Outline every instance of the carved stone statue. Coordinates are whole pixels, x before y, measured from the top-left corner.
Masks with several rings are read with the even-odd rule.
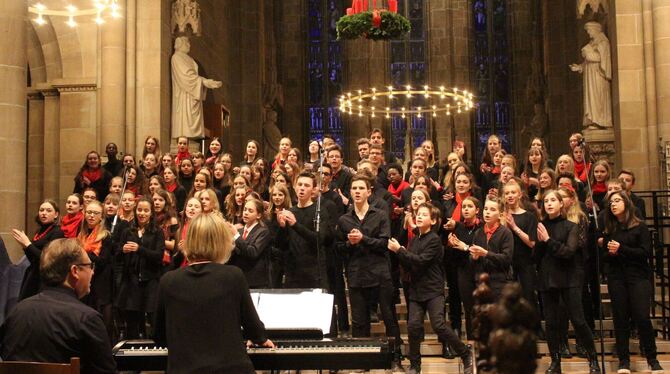
[[[583,74],[584,102],[584,112],[583,123],[584,127],[608,128],[612,128],[612,112],[611,93],[610,88],[612,76],[611,60],[609,40],[602,31],[602,26],[596,22],[587,22],[584,27],[591,39],[581,50],[584,61],[580,64],[571,64],[569,69]]]
[[[590,6],[593,13],[597,13],[601,6],[605,14],[607,13],[609,8],[607,0],[578,0],[577,8],[578,18],[581,18],[584,14],[586,10],[587,6]]]
[[[278,152],[278,144],[283,136],[278,124],[278,114],[277,110],[282,108],[284,103],[282,85],[276,84],[267,84],[264,88],[264,111],[263,134],[263,155],[268,159],[272,159]]]
[[[189,138],[203,138],[205,134],[202,102],[205,100],[207,88],[214,89],[221,87],[222,82],[209,79],[199,76],[197,63],[188,55],[190,48],[190,43],[187,37],[177,37],[175,44],[175,51],[171,59],[172,81],[172,137],[185,136]]]
[[[175,32],[175,27],[179,33],[186,33],[188,24],[189,24],[194,35],[200,35],[200,5],[194,0],[175,0],[172,6],[172,20],[171,27],[173,32]]]

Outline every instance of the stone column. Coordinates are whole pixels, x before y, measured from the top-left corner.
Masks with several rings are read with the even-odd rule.
[[[44,138],[44,98],[37,90],[32,90],[28,92],[28,147],[30,150],[27,157],[28,168],[26,190],[27,194],[27,207],[26,224],[27,232],[34,232],[38,225],[30,218],[38,211],[42,198],[42,183],[44,171],[44,150],[43,146]]]
[[[655,73],[656,97],[656,111],[658,131],[658,135],[665,142],[670,141],[670,24],[668,21],[670,18],[670,0],[654,0],[651,7],[653,27],[654,67]],[[662,186],[667,188],[667,185]]]
[[[26,213],[26,194],[25,190],[26,180],[26,142],[27,138],[26,121],[26,34],[27,5],[25,1],[19,0],[0,1],[0,28],[4,37],[0,39],[0,80],[4,88],[0,91],[0,117],[3,123],[0,135],[0,149],[9,150],[0,159],[0,169],[6,177],[0,189],[0,234],[8,248],[11,257],[15,260],[23,253],[9,232],[13,228],[24,229]]]
[[[74,82],[72,83],[64,83],[57,86],[60,96],[60,124],[58,133],[59,145],[58,198],[57,202],[63,202],[68,195],[72,193],[74,185],[74,178],[83,164],[88,151],[96,150],[95,146],[96,142],[97,96],[95,83]]]
[[[649,154],[656,151],[655,146],[648,143],[647,129],[648,119],[646,96],[646,85],[653,82],[646,82],[645,75],[644,37],[642,17],[642,3],[637,0],[618,3],[616,9],[616,34],[616,39],[612,38],[613,59],[613,64],[616,68],[613,81],[613,107],[615,127],[618,123],[617,140],[617,166],[634,171],[636,175],[636,189],[647,189],[649,181]],[[584,132],[589,142],[593,142],[588,130]]]
[[[45,198],[58,199],[58,190],[60,155],[60,145],[59,141],[60,123],[60,98],[56,89],[45,89],[40,91],[44,98],[44,128],[43,155],[44,165],[48,165],[43,171],[43,175],[42,196]]]
[[[126,147],[125,141],[126,91],[126,39],[125,35],[126,29],[125,18],[120,17],[115,19],[110,19],[101,29],[101,53],[100,128],[98,149],[102,150],[108,142],[114,142],[122,152]],[[125,9],[125,0],[118,1],[120,8]]]

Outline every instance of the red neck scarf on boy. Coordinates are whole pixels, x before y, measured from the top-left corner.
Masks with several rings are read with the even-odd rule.
[[[465,194],[456,193],[455,195],[456,207],[455,207],[451,217],[454,221],[459,222],[461,219],[461,215],[462,203],[465,198],[470,196],[470,192],[466,192]]]
[[[61,228],[66,238],[76,238],[80,224],[84,218],[84,213],[80,211],[73,215],[68,214],[64,216],[61,222]]]
[[[606,193],[607,191],[607,187],[605,183],[603,182],[596,182],[596,183],[592,185],[592,191],[594,194],[597,193]]]
[[[500,226],[500,224],[499,223],[495,223],[495,224],[493,227],[489,228],[489,226],[485,224],[484,227],[484,231],[487,237],[487,241],[489,241],[494,233],[495,233]]]

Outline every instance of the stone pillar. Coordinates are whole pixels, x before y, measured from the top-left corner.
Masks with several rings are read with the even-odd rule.
[[[429,80],[433,86],[443,85],[447,87],[455,87],[472,91],[470,85],[470,69],[471,63],[469,55],[470,31],[470,6],[468,1],[462,0],[438,0],[427,2],[429,13],[428,29],[429,35],[427,52],[428,54]],[[433,139],[435,143],[436,153],[444,160],[452,148],[452,140],[457,139],[469,144],[471,139],[470,114],[464,114],[448,116],[441,115],[431,120],[430,126],[434,129]]]
[[[26,194],[25,190],[26,180],[26,142],[27,138],[26,123],[26,32],[27,6],[25,1],[19,0],[0,1],[0,29],[4,36],[0,40],[0,80],[4,88],[0,91],[0,117],[3,123],[0,135],[0,149],[9,150],[0,159],[0,169],[6,177],[0,189],[0,205],[3,209],[0,213],[0,234],[8,248],[11,257],[16,260],[23,253],[9,232],[12,228],[24,229],[26,213]]]
[[[99,141],[97,149],[102,150],[108,142],[114,142],[122,152],[126,147],[125,141],[126,91],[126,49],[125,33],[126,29],[125,18],[120,17],[115,19],[110,19],[101,29],[101,54],[100,123]],[[125,0],[117,2],[122,9],[126,8]]]
[[[146,136],[151,135],[159,138],[162,147],[167,148],[169,144],[170,118],[170,70],[171,42],[169,26],[170,22],[169,1],[161,0],[144,0],[137,1],[136,56],[136,119],[135,148],[125,150],[135,155],[141,152]]]
[[[654,68],[655,72],[656,98],[656,113],[658,129],[658,135],[665,142],[670,141],[670,24],[668,21],[670,18],[670,0],[653,0],[651,8],[653,28]],[[665,184],[663,188],[669,188]]]
[[[27,198],[26,231],[33,232],[37,229],[37,225],[32,218],[34,214],[38,211],[40,203],[43,199],[42,183],[44,172],[44,150],[43,146],[44,142],[44,98],[37,90],[32,90],[28,92],[28,147],[30,151],[27,156],[27,163],[28,167],[26,188]]]
[[[125,109],[126,107],[125,120],[126,127],[125,134],[125,147],[118,150],[124,153],[130,152],[134,152],[135,147],[136,127],[136,34],[137,25],[136,10],[136,0],[127,0],[126,5],[126,58],[125,62],[126,66],[126,94],[125,98],[126,102]]]
[[[355,90],[361,89],[367,91],[375,85],[381,90],[380,83],[389,81],[388,64],[388,42],[376,42],[365,39],[357,39],[344,41],[344,72],[347,84],[353,94]],[[366,115],[360,116],[355,112],[351,115],[342,113],[346,149],[344,157],[346,165],[355,165],[358,160],[356,141],[360,138],[367,137],[372,128],[379,128],[386,129],[384,134],[385,140],[384,148],[390,151],[393,140],[390,131],[390,120],[384,119],[380,117],[372,118]]]
[[[95,150],[97,127],[96,123],[97,115],[97,95],[95,82],[89,83],[75,83],[69,84],[65,83],[57,86],[60,96],[60,116],[58,136],[59,142],[59,163],[60,167],[58,177],[58,202],[62,203],[73,190],[74,184],[74,178],[83,164],[88,152]]]
[[[627,1],[616,4],[616,30],[611,41],[613,53],[613,64],[616,68],[613,81],[613,110],[615,122],[618,126],[617,137],[617,162],[616,166],[634,171],[636,175],[636,189],[647,189],[650,180],[649,165],[649,154],[657,152],[654,145],[648,143],[647,129],[648,119],[646,96],[645,62],[644,49],[644,34],[642,18],[642,3],[638,1]],[[588,131],[584,133],[591,144],[595,140]]]
[[[44,165],[48,165],[43,171],[42,197],[57,200],[58,196],[59,182],[60,144],[59,140],[60,128],[60,98],[56,89],[46,89],[41,91],[44,98],[44,126],[43,155]]]

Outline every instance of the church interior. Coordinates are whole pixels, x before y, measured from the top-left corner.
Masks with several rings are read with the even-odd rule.
[[[11,236],[12,227],[35,233],[34,215],[47,197],[64,203],[88,152],[97,150],[106,163],[105,145],[115,142],[121,159],[125,154],[142,155],[148,135],[156,138],[164,152],[177,153],[177,138],[188,133],[174,118],[191,109],[180,102],[179,74],[193,74],[201,80],[197,115],[204,126],[188,136],[190,152],[205,151],[211,139],[218,137],[224,151],[233,155],[235,165],[243,156],[248,140],[255,139],[267,161],[278,155],[280,140],[287,136],[305,154],[310,141],[330,137],[342,148],[344,164],[356,167],[359,157],[357,142],[379,127],[385,135],[383,147],[405,166],[416,148],[430,139],[441,167],[457,141],[463,142],[471,165],[480,165],[490,135],[496,134],[507,153],[524,155],[532,139],[539,136],[554,159],[570,150],[570,134],[582,133],[594,160],[607,160],[612,170],[629,170],[635,173],[635,191],[667,191],[670,186],[670,22],[670,0],[365,0],[364,10],[383,9],[377,28],[389,27],[384,14],[394,8],[410,27],[401,36],[375,39],[368,33],[344,38],[338,20],[355,13],[357,0],[5,0],[0,1],[0,111],[2,120],[0,169],[6,174],[0,183],[0,232],[12,262],[19,262],[24,252]],[[463,369],[459,360],[442,358],[442,347],[426,318],[426,339],[421,345],[424,373],[456,373]],[[656,291],[652,312],[660,363],[670,368],[669,325],[669,296]],[[612,310],[606,284],[601,285],[605,320],[595,322],[604,329],[608,371],[616,372]],[[648,216],[664,222],[670,199],[667,194],[647,204]],[[579,358],[563,360],[563,373],[588,372],[588,362]],[[647,370],[636,340],[631,340],[633,370]],[[545,371],[550,363],[547,344],[540,341],[537,373]],[[407,305],[398,305],[401,333],[407,335]],[[372,99],[395,93],[398,99],[375,107]],[[384,335],[383,321],[372,324],[372,336]],[[447,107],[439,92],[453,94],[454,107]],[[589,52],[598,47],[600,61],[589,65]],[[668,278],[653,278],[667,286]]]

